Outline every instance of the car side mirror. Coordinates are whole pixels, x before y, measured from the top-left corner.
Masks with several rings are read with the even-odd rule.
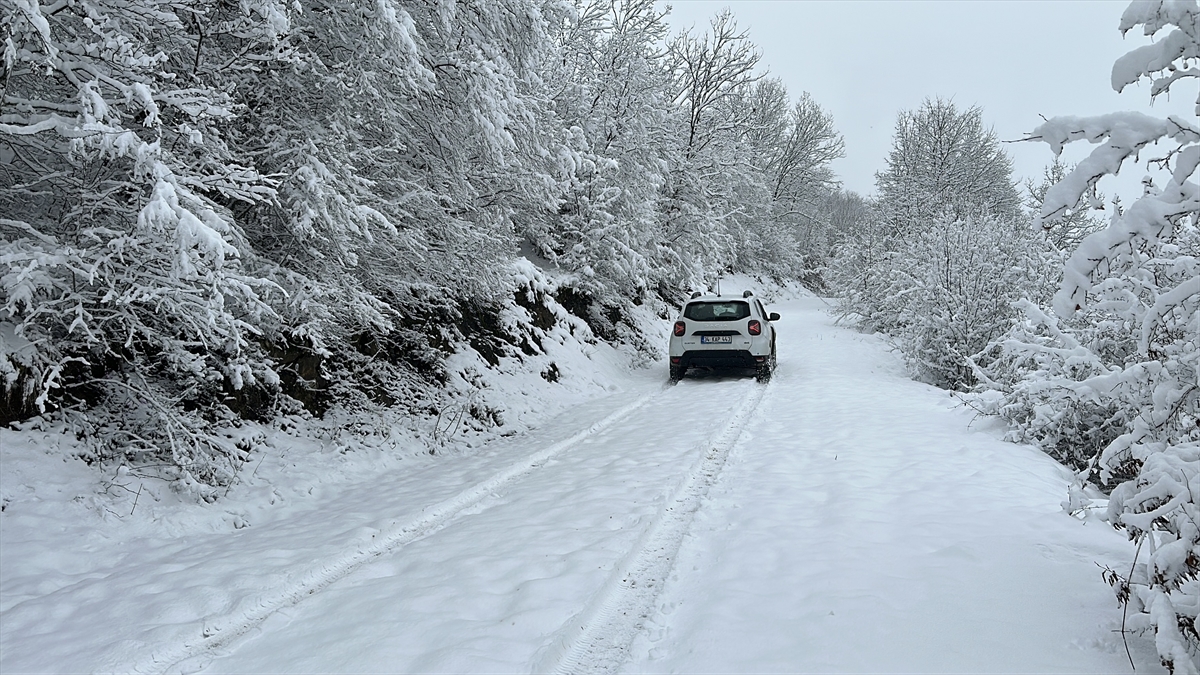
[[[776,321],[780,320],[781,316],[777,313],[773,312],[768,315],[768,320],[773,322]]]

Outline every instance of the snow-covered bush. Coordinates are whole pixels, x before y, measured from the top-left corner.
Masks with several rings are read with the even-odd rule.
[[[1049,275],[1050,259],[1040,251],[1037,237],[1028,225],[988,216],[958,219],[946,214],[911,236],[892,245],[892,249],[875,261],[868,274],[878,275],[848,282],[841,311],[855,313],[855,319],[866,329],[886,332],[895,339],[915,377],[945,388],[963,388],[973,384],[976,376],[968,358],[1007,331],[1016,315],[1011,303],[1040,291]]]
[[[1009,222],[990,216],[956,219],[945,215],[901,245],[895,260],[906,262],[890,268],[896,318],[889,332],[896,339],[911,369],[920,379],[944,388],[961,389],[974,383],[974,372],[967,358],[1009,329],[1015,314],[1011,304],[1022,297],[1036,296],[1048,277],[1049,261],[1039,250],[1037,239],[1026,224]]]
[[[1053,118],[1034,130],[1032,139],[1045,141],[1057,155],[1066,144],[1084,139],[1097,147],[1044,195],[1041,217],[1050,227],[1095,202],[1097,182],[1156,143],[1165,147],[1151,162],[1171,172],[1161,191],[1148,182],[1145,194],[1126,210],[1115,213],[1107,227],[1084,238],[1065,265],[1062,283],[1052,302],[1058,321],[1026,305],[1027,322],[983,355],[983,371],[1001,395],[994,403],[1014,421],[1017,435],[1042,441],[1112,490],[1107,513],[1110,522],[1138,541],[1137,560],[1129,577],[1110,570],[1106,575],[1129,614],[1127,629],[1152,632],[1161,662],[1173,673],[1197,673],[1200,648],[1200,474],[1200,198],[1200,185],[1193,178],[1200,161],[1200,129],[1195,119],[1150,117],[1139,113],[1115,113],[1088,118]],[[1146,35],[1166,35],[1119,58],[1112,70],[1112,84],[1117,91],[1144,78],[1150,79],[1152,97],[1169,91],[1178,80],[1195,75],[1191,65],[1200,53],[1199,10],[1195,2],[1133,2],[1121,18],[1122,33],[1141,26]]]
[[[842,297],[841,311],[867,330],[885,332],[894,337],[916,377],[946,388],[963,388],[974,383],[975,373],[967,358],[1008,330],[1015,316],[1012,301],[1046,294],[1050,265],[1046,246],[1018,211],[1018,197],[1010,179],[1011,163],[1000,149],[994,134],[984,128],[979,108],[962,111],[944,100],[927,100],[919,110],[900,113],[887,170],[877,176],[880,198],[872,205],[860,204],[849,211],[855,218],[843,225],[830,277]]]
[[[1098,481],[1097,458],[1101,450],[1123,432],[1129,420],[1119,397],[1111,390],[1096,386],[1095,378],[1108,375],[1123,362],[1132,345],[1113,322],[1096,321],[1094,316],[1071,322],[1070,329],[1029,300],[1023,299],[1013,304],[1022,314],[1009,331],[972,357],[976,377],[984,393],[975,403],[985,413],[999,415],[1010,424],[1009,441],[1036,443],[1057,460],[1079,472],[1080,481]]]

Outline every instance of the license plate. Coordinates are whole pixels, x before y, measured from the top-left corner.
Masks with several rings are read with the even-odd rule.
[[[733,340],[733,336],[701,336],[701,344],[731,344]]]

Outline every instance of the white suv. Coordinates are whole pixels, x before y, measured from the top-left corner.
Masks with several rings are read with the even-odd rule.
[[[755,369],[757,378],[765,382],[770,378],[776,363],[776,332],[771,322],[780,320],[777,313],[767,313],[761,303],[749,290],[740,298],[696,294],[685,304],[674,326],[670,340],[670,380],[680,380],[691,366]]]

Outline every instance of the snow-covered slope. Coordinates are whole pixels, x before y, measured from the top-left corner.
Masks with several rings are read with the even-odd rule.
[[[1130,550],[1123,538],[1100,522],[1075,520],[1061,511],[1067,474],[1034,449],[1000,442],[994,429],[968,429],[971,419],[946,393],[908,380],[896,356],[878,339],[835,327],[818,298],[780,300],[780,367],[771,385],[731,375],[697,376],[666,387],[666,365],[612,377],[613,394],[579,402],[534,430],[444,457],[393,459],[333,483],[308,477],[312,492],[248,484],[208,511],[227,511],[230,527],[165,514],[158,520],[86,522],[94,511],[47,499],[16,501],[0,516],[4,546],[0,550],[0,671],[9,672],[92,671],[319,672],[744,671],[1007,671],[1118,672],[1128,668],[1114,601],[1096,565],[1129,566]],[[1140,670],[1155,668],[1152,647],[1130,639]],[[268,459],[274,480],[286,477],[286,450]]]

